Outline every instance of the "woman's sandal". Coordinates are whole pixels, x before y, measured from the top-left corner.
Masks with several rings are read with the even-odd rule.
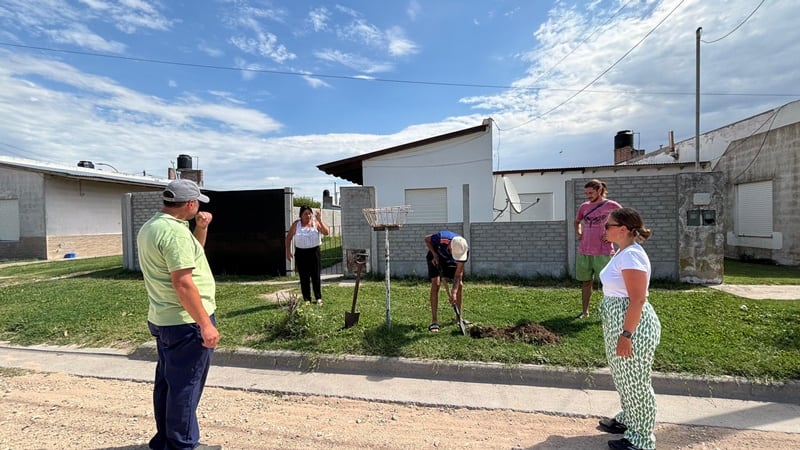
[[[434,333],[438,333],[440,329],[440,327],[438,323],[434,322],[428,328],[429,332]]]

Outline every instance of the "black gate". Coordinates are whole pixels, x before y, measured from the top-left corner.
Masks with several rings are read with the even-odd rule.
[[[207,191],[211,199],[210,203],[201,205],[201,209],[211,212],[213,217],[205,247],[205,251],[214,274],[286,276],[285,241],[285,194],[284,189],[265,190],[233,191],[221,192]]]

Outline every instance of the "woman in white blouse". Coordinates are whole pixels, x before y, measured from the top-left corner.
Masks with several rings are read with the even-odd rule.
[[[660,341],[661,329],[660,322],[652,306],[648,301],[651,266],[648,255],[640,244],[652,235],[651,230],[645,227],[639,213],[631,208],[622,208],[611,212],[605,226],[605,238],[618,246],[618,250],[600,273],[604,297],[600,306],[606,353],[613,381],[619,394],[622,411],[613,418],[600,420],[600,428],[607,432],[623,434],[625,438],[607,441],[610,448],[628,450],[655,449],[655,437],[653,433],[656,414],[656,400],[652,385],[651,376],[655,350]]]
[[[321,282],[320,276],[321,270],[321,259],[320,255],[321,235],[329,235],[329,227],[323,223],[320,210],[314,214],[309,206],[300,206],[300,219],[292,224],[286,238],[286,256],[288,260],[292,260],[292,240],[294,240],[295,254],[295,266],[300,278],[301,291],[304,301],[311,302],[311,286],[313,290],[315,301],[318,305],[322,305]]]

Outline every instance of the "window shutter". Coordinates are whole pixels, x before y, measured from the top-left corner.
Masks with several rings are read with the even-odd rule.
[[[439,223],[447,222],[447,193],[446,188],[432,188],[428,189],[406,189],[405,194],[406,204],[411,206],[412,211],[407,218],[407,223]]]
[[[736,227],[737,235],[741,236],[758,237],[771,237],[773,232],[772,187],[772,181],[766,181],[762,182],[749,183],[737,185],[736,210]]]

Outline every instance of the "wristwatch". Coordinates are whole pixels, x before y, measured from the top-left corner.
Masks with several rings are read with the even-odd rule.
[[[631,332],[627,330],[623,330],[620,336],[625,338],[629,339],[632,337],[632,333]]]

